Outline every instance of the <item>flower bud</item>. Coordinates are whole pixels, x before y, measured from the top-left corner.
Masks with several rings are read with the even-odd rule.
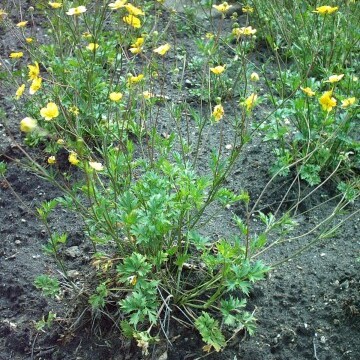
[[[255,82],[259,80],[259,76],[256,72],[252,72],[254,73],[251,73],[250,78],[250,80]]]

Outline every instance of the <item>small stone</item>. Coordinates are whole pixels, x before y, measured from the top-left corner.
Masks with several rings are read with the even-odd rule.
[[[194,87],[193,83],[188,79],[186,79],[185,82],[185,86],[186,88],[190,88]]]
[[[22,217],[21,222],[26,223],[27,222],[25,218],[24,220]]]
[[[70,279],[74,279],[78,277],[80,273],[76,270],[71,270],[67,271],[67,274]]]
[[[81,255],[81,252],[78,246],[73,246],[69,247],[69,248],[65,250],[65,254],[70,257],[73,258],[75,258]]]
[[[14,241],[15,245],[20,245],[21,243],[21,241],[20,240],[16,240]]]
[[[160,360],[167,360],[168,358],[167,352],[165,352],[157,359]]]

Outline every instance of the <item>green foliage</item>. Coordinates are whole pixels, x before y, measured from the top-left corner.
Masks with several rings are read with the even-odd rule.
[[[202,312],[202,315],[197,318],[195,322],[195,326],[200,333],[204,342],[213,347],[216,351],[220,351],[226,344],[225,339],[220,329],[219,322],[206,312]]]
[[[68,235],[66,233],[60,234],[53,232],[50,237],[48,243],[43,246],[43,250],[47,253],[49,254],[56,255],[59,251],[61,246],[62,246],[66,243]]]
[[[50,310],[46,317],[44,315],[41,320],[40,320],[35,323],[35,327],[37,331],[44,331],[45,333],[45,330],[51,328],[55,319],[56,319],[56,313],[54,313],[51,311]]]
[[[2,161],[0,161],[0,176],[5,176],[7,170],[6,163]]]
[[[349,64],[357,63],[354,47],[358,46],[356,20],[359,12],[356,2],[343,2],[333,14],[323,15],[315,13],[316,9],[313,4],[302,0],[291,1],[283,0],[271,0],[267,2],[259,0],[253,0],[256,18],[263,30],[262,35],[273,49],[285,60],[291,58],[295,63],[297,70],[301,72],[301,77],[308,72],[308,66],[312,65],[312,72],[317,75],[327,69],[331,72],[336,71],[340,72]]]
[[[157,294],[157,286],[159,281],[154,280],[152,281],[147,281],[137,282],[135,286],[133,292],[124,299],[120,301],[119,305],[126,315],[129,315],[129,324],[133,325],[135,329],[141,324],[149,322],[151,324],[155,324],[158,320],[157,316],[157,312],[159,305],[159,300]]]
[[[322,178],[338,171],[342,180],[338,187],[346,202],[353,202],[360,196],[357,180],[349,180],[359,164],[359,144],[354,135],[358,114],[356,101],[340,107],[339,102],[359,97],[359,88],[353,76],[357,61],[351,48],[356,45],[353,26],[341,33],[347,15],[352,16],[348,3],[343,12],[320,19],[305,1],[251,1],[255,13],[247,12],[246,19],[255,27],[254,16],[260,26],[257,30],[239,27],[234,13],[228,20],[224,15],[210,34],[199,25],[190,7],[183,16],[162,11],[159,3],[151,0],[140,5],[147,16],[139,15],[140,27],[126,23],[127,7],[111,10],[90,1],[81,1],[88,9],[78,16],[67,15],[66,10],[71,4],[64,1],[62,9],[53,9],[41,1],[35,6],[48,18],[49,42],[25,49],[33,64],[40,63],[39,74],[43,79],[42,88],[18,102],[23,112],[37,120],[36,130],[26,133],[25,143],[30,146],[44,146],[46,155],[54,156],[55,162],[43,159],[33,166],[40,176],[53,182],[63,193],[58,198],[41,204],[36,210],[50,237],[43,250],[54,258],[74,291],[79,291],[68,278],[63,253],[69,235],[52,231],[50,214],[58,206],[74,213],[83,221],[84,234],[90,242],[94,255],[86,286],[87,305],[96,319],[111,310],[121,317],[120,327],[125,336],[135,339],[146,355],[150,344],[158,341],[160,328],[165,332],[163,320],[176,308],[199,332],[206,344],[204,350],[223,350],[230,334],[242,330],[254,334],[255,316],[244,309],[253,283],[264,279],[270,267],[254,257],[280,242],[296,225],[289,212],[282,215],[257,211],[260,199],[251,199],[248,191],[232,189],[228,182],[246,145],[259,128],[264,141],[271,143],[274,162],[271,171],[274,176],[289,176],[294,173],[313,187],[321,182]],[[207,233],[206,224],[232,210],[237,205],[242,215],[234,216],[237,233],[214,238]],[[257,69],[248,56],[258,48],[257,35],[268,41],[271,55],[262,69]],[[60,294],[59,280],[43,275],[35,279],[35,286],[51,297]],[[28,67],[19,70],[14,62],[13,76],[17,84],[26,83],[26,92],[33,80]],[[338,104],[324,109],[319,93],[332,90]],[[328,84],[327,76],[347,72],[339,84]],[[58,109],[50,120],[43,115],[50,102]],[[50,325],[56,314],[51,313],[37,325],[41,329]],[[185,44],[178,41],[176,32],[194,34]],[[278,68],[272,79],[266,67],[273,59]],[[160,53],[159,46],[171,42],[169,53]],[[249,75],[254,69],[262,72],[261,79]],[[225,67],[222,73],[210,71],[217,65]],[[253,220],[260,219],[258,232],[254,232]],[[255,106],[262,104],[258,116],[252,116]],[[0,163],[0,175],[5,176],[5,165]],[[213,1],[206,1],[206,6],[212,10]],[[308,86],[316,95],[303,92]],[[263,107],[274,106],[267,115]],[[169,23],[163,27],[165,15]],[[222,27],[226,20],[231,27]],[[289,59],[292,65],[285,69]]]
[[[203,311],[201,316],[198,317],[195,322],[195,325],[199,332],[204,342],[212,346],[216,351],[220,351],[225,345],[225,340],[224,336],[221,332],[219,322],[212,317],[207,312]]]
[[[60,285],[59,281],[55,278],[50,277],[46,275],[40,275],[35,279],[34,283],[37,288],[41,290],[44,294],[44,295],[54,297],[58,295],[60,291]]]
[[[96,292],[89,297],[89,302],[92,308],[92,310],[96,310],[104,308],[106,303],[106,296],[107,298],[109,291],[108,293],[107,287],[105,283],[102,283],[96,287]]]
[[[58,202],[54,199],[49,201],[41,203],[41,206],[38,208],[37,209],[38,214],[41,219],[41,220],[46,221],[48,217],[52,210],[56,207],[57,203]]]

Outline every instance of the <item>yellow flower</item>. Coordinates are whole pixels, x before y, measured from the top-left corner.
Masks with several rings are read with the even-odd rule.
[[[36,93],[41,87],[42,82],[42,78],[40,77],[36,78],[34,78],[30,87],[29,92],[32,95]]]
[[[67,15],[74,16],[78,16],[83,13],[87,11],[86,7],[84,6],[79,6],[75,8],[70,8],[66,13]]]
[[[137,83],[141,81],[144,77],[144,75],[142,74],[137,75],[139,76],[135,76],[131,75],[128,80],[128,83],[129,85]]]
[[[37,122],[35,119],[28,117],[27,117],[22,120],[21,119],[20,126],[20,130],[24,132],[30,132],[34,130],[37,126]]]
[[[337,11],[338,9],[338,7],[325,6],[321,6],[316,8],[316,9],[317,10],[312,12],[317,13],[321,15],[331,14]]]
[[[28,74],[29,80],[33,80],[39,77],[39,75],[40,71],[38,62],[35,62],[34,65],[28,65],[29,72]]]
[[[232,30],[232,34],[238,38],[242,35],[246,36],[250,36],[255,34],[257,31],[258,30],[254,29],[250,26],[247,27],[235,28]]]
[[[328,80],[324,81],[325,82],[334,83],[340,81],[344,76],[344,74],[339,74],[341,75],[331,75]]]
[[[132,45],[131,43],[131,48],[129,49],[131,53],[135,54],[139,54],[142,50],[142,46],[144,42],[144,38],[142,37],[138,38],[137,39]]]
[[[5,18],[7,14],[4,10],[0,9],[0,20],[1,20]]]
[[[258,97],[257,94],[253,93],[242,103],[244,107],[245,106],[247,111],[253,110],[252,109],[255,105]]]
[[[47,162],[51,165],[55,164],[56,163],[56,159],[55,156],[50,156],[47,160]]]
[[[124,6],[129,13],[130,14],[135,16],[144,15],[146,14],[140,9],[131,4],[127,4]]]
[[[92,36],[93,35],[89,32],[87,31],[83,33],[82,36],[82,37],[87,38],[91,38]]]
[[[133,47],[129,49],[130,52],[135,55],[139,54],[142,50],[142,47]]]
[[[332,90],[322,93],[324,94],[319,98],[319,102],[321,105],[323,110],[326,111],[330,112],[331,111],[333,107],[335,107],[337,103],[335,98],[332,97]]]
[[[215,120],[216,121],[220,121],[224,115],[224,110],[222,105],[220,104],[219,104],[214,107],[213,112],[212,114]]]
[[[16,26],[20,28],[25,27],[27,25],[28,21],[23,21],[16,24]]]
[[[26,43],[30,43],[29,44],[33,42],[34,39],[30,37],[26,37],[28,38],[25,38]]]
[[[300,88],[307,96],[311,97],[315,95],[315,92],[309,87],[305,87],[307,88],[300,87]]]
[[[243,7],[242,8],[242,12],[245,13],[252,13],[254,12],[254,8],[253,8],[248,5],[247,5]]]
[[[116,0],[114,3],[110,3],[108,6],[113,10],[120,9],[118,8],[123,8],[127,1],[128,0]]]
[[[22,57],[23,57],[23,52],[14,52],[10,53],[9,57],[14,59],[18,59]]]
[[[55,142],[59,145],[64,145],[65,144],[65,140],[64,140],[60,138],[61,139],[59,139]]]
[[[344,108],[346,108],[354,104],[356,100],[356,98],[354,97],[350,97],[352,98],[349,98],[342,100],[342,105],[340,105]]]
[[[256,72],[252,72],[254,73],[251,73],[250,78],[250,80],[255,82],[258,81],[259,81],[259,76]]]
[[[135,286],[137,282],[137,276],[135,275],[131,275],[133,276],[129,276],[127,279],[131,285]]]
[[[137,40],[132,44],[130,45],[133,47],[141,47],[143,44],[145,39],[143,38],[145,37],[139,37],[141,38],[137,38]]]
[[[95,51],[99,46],[99,44],[95,43],[89,43],[86,48],[91,51]]]
[[[19,86],[16,92],[15,97],[17,101],[23,94],[25,89],[25,84],[21,84],[23,85]]]
[[[145,99],[147,100],[155,96],[150,92],[148,91],[144,91],[142,94]]]
[[[112,92],[111,94],[110,92],[109,99],[114,102],[118,102],[122,99],[123,95],[122,93],[118,92]]]
[[[101,171],[105,168],[104,167],[101,163],[97,162],[93,162],[89,161],[89,166],[95,170],[97,171]]]
[[[77,157],[77,153],[75,152],[71,152],[68,157],[68,161],[71,162],[69,163],[76,166],[80,161],[79,160]]]
[[[76,116],[78,116],[80,112],[79,111],[78,107],[77,107],[74,105],[69,108],[69,112]]]
[[[207,32],[205,35],[206,38],[209,39],[213,39],[215,36],[215,34],[211,32]]]
[[[129,25],[135,28],[139,28],[141,27],[141,23],[140,19],[135,16],[130,14],[130,15],[123,17],[123,21]]]
[[[214,8],[218,11],[222,13],[224,13],[228,11],[232,6],[233,5],[229,5],[227,2],[223,2],[222,4],[217,5],[213,5],[213,9]]]
[[[210,71],[216,75],[218,75],[222,74],[225,70],[225,66],[218,65],[218,66],[210,68]]]
[[[59,111],[57,105],[53,102],[49,102],[46,107],[42,108],[40,111],[40,115],[46,120],[51,120],[59,116]]]
[[[60,2],[50,2],[48,3],[51,8],[56,9],[60,8],[62,7],[62,3]]]
[[[171,45],[167,43],[163,45],[162,45],[152,51],[154,52],[162,56],[163,56],[168,52],[171,47]]]

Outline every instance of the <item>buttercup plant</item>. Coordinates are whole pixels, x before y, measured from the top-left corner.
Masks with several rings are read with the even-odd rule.
[[[17,80],[18,86],[13,98],[26,114],[19,126],[29,145],[44,144],[44,162],[37,162],[20,146],[33,169],[60,189],[64,195],[40,205],[37,211],[48,232],[49,240],[43,250],[53,256],[64,278],[79,295],[94,318],[106,314],[121,330],[124,335],[134,339],[146,355],[162,333],[168,337],[170,319],[195,327],[205,342],[204,351],[221,351],[239,331],[255,332],[255,314],[247,310],[246,299],[254,282],[264,279],[270,268],[257,258],[262,252],[289,239],[287,235],[298,223],[291,217],[297,210],[296,204],[284,215],[259,212],[257,206],[272,179],[259,197],[252,200],[246,190],[233,191],[225,185],[257,126],[261,126],[269,140],[281,140],[281,156],[275,174],[286,174],[297,166],[301,178],[316,186],[324,169],[331,172],[351,158],[349,140],[339,139],[335,134],[351,134],[352,117],[357,105],[353,87],[341,85],[350,75],[344,70],[335,72],[321,82],[302,75],[290,101],[278,103],[278,93],[265,97],[260,85],[261,81],[269,82],[264,73],[250,62],[248,55],[255,47],[260,32],[252,21],[252,14],[257,12],[260,20],[260,6],[246,4],[247,23],[240,27],[235,21],[224,37],[222,25],[231,3],[213,4],[212,9],[221,13],[219,25],[210,36],[201,29],[202,37],[193,44],[199,52],[200,66],[189,69],[186,52],[180,53],[176,36],[166,31],[177,24],[175,13],[165,16],[160,1],[132,2],[117,0],[113,2],[49,2],[41,10],[47,18],[51,40],[35,47],[25,40],[22,57],[15,57],[16,63],[5,63],[8,76]],[[48,215],[59,207],[75,212],[82,218],[86,239],[91,243],[91,281],[82,284],[86,291],[81,292],[68,275],[64,251],[68,237],[66,233],[52,232]],[[233,221],[236,232],[233,236],[207,237],[205,225],[221,211],[229,211],[235,203],[244,209],[244,216],[234,215]],[[331,219],[359,196],[353,185],[341,184],[344,194],[332,214],[321,222],[331,231]],[[275,122],[250,124],[250,120],[263,101],[270,99],[276,106],[274,113]],[[56,296],[62,291],[60,281],[41,275],[34,284],[47,295]],[[279,118],[285,113],[293,115],[292,124],[300,133],[291,143],[279,126]],[[200,94],[195,105],[189,98],[184,74],[193,70]],[[209,152],[208,165],[199,166],[199,158],[205,147]],[[261,232],[255,233],[252,227],[252,217],[257,217],[263,225]],[[175,101],[170,90],[174,78],[177,83],[180,101]],[[53,314],[38,324],[39,330],[49,325],[57,317]],[[335,112],[339,107],[342,103],[338,122]],[[26,28],[20,39],[30,36]],[[69,326],[74,331],[80,320]],[[161,26],[162,16],[169,22]],[[269,244],[272,233],[276,239]],[[65,162],[59,159],[65,153]]]

